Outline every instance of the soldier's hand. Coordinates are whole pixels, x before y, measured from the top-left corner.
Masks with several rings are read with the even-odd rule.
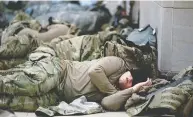
[[[152,84],[152,82],[150,78],[148,78],[147,81],[139,83],[133,86],[133,88],[134,92],[138,92],[139,91],[141,87],[146,86],[151,86]]]

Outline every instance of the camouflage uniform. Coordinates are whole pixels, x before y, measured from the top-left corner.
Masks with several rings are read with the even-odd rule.
[[[19,65],[14,68],[2,71],[0,71],[0,92],[2,95],[2,100],[0,105],[3,107],[8,107],[14,110],[20,110],[33,111],[38,106],[48,106],[59,103],[57,99],[64,100],[68,102],[72,101],[75,98],[84,95],[91,101],[99,101],[105,96],[109,97],[103,101],[103,105],[108,105],[116,99],[121,97],[123,92],[119,92],[115,87],[116,83],[118,79],[123,73],[133,67],[128,64],[125,64],[126,62],[120,58],[116,57],[110,57],[102,58],[98,60],[89,61],[85,62],[80,62],[74,61],[74,62],[67,60],[62,60],[56,57],[56,53],[48,47],[42,47],[42,49],[38,48],[34,52],[29,55],[29,61]],[[121,103],[116,103],[113,107],[118,110],[126,98],[124,94],[121,100]],[[128,54],[133,54],[135,50],[128,48]],[[133,92],[130,88],[127,92],[129,91],[129,95]],[[103,85],[100,84],[103,83]],[[118,94],[115,93],[118,92]]]
[[[23,12],[18,12],[15,17],[14,17],[10,23],[10,25],[11,25],[18,22],[25,21],[29,23],[29,28],[35,30],[39,31],[41,28],[41,24],[36,20],[35,20],[28,15]]]
[[[62,60],[66,59],[70,60],[81,61],[90,60],[100,58],[106,56],[117,56],[123,59],[127,66],[129,70],[135,68],[151,63],[152,58],[150,53],[150,59],[143,59],[145,58],[141,52],[135,47],[128,47],[116,32],[100,32],[99,34],[93,35],[88,35],[76,37],[68,39],[68,36],[62,36],[52,40],[50,44],[44,44],[38,47],[37,41],[33,38],[24,40],[25,43],[21,49],[22,44],[15,46],[15,49],[9,50],[5,49],[9,43],[14,45],[15,43],[13,40],[9,41],[4,45],[5,47],[3,50],[2,55],[7,54],[8,56],[15,57],[26,56],[26,54],[31,53],[29,56],[28,61],[23,64],[18,65],[14,68],[0,72],[1,75],[2,85],[1,93],[6,93],[4,94],[9,96],[2,96],[2,107],[8,106],[15,110],[19,110],[34,111],[35,108],[40,105],[43,106],[48,106],[52,104],[57,104],[58,98],[55,93],[54,85],[56,85],[62,80],[59,80],[62,75],[63,66]],[[120,103],[114,106],[117,110],[121,107]],[[24,51],[17,53],[16,52],[19,47],[19,51]],[[31,54],[32,48],[36,48]],[[16,42],[22,40],[20,37]],[[32,42],[37,44],[37,45],[33,46]],[[52,78],[59,79],[53,81]],[[138,66],[140,62],[143,65]],[[53,98],[48,99],[47,100],[48,96]],[[108,103],[103,103],[104,105],[108,105]],[[25,106],[30,104],[32,106]],[[12,55],[11,53],[16,53]],[[130,93],[133,91],[129,91]],[[112,100],[114,101],[114,97]]]
[[[41,34],[34,30],[30,29],[29,23],[25,21],[20,21],[22,22],[17,22],[11,25],[4,31],[4,34],[2,38],[2,45],[0,48],[0,69],[2,70],[11,68],[21,63],[23,63],[26,61],[29,54],[42,44],[44,44],[41,46],[47,46],[41,41],[49,41],[43,39],[49,39],[57,37],[62,34],[60,33],[58,33],[54,35],[52,34],[54,33],[58,30],[66,28],[68,26],[62,25],[53,25],[48,27],[50,30],[48,32],[42,33]],[[63,33],[68,33],[68,36],[62,36],[63,37],[66,39],[66,37],[69,38],[73,37],[77,34],[79,30],[74,26],[73,25],[69,25],[69,29],[68,32],[63,31],[65,32]],[[74,34],[74,36],[72,35],[70,34]],[[52,43],[49,45],[53,45]],[[57,40],[57,39],[58,38],[54,39]],[[41,38],[42,40],[39,39]]]
[[[103,31],[95,35],[86,35],[75,37],[71,35],[63,36],[58,36],[60,37],[54,39],[48,44],[44,44],[40,46],[38,50],[41,50],[44,46],[49,48],[56,52],[56,56],[62,59],[80,61],[91,60],[106,56],[118,56],[124,59],[131,58],[135,58],[134,56],[136,56],[137,60],[138,61],[133,61],[129,63],[135,65],[142,67],[143,66],[151,66],[148,68],[152,68],[153,65],[153,69],[150,69],[150,71],[156,71],[155,62],[156,64],[156,55],[155,51],[153,51],[149,53],[145,53],[135,47],[136,49],[136,55],[132,55],[132,56],[128,56],[126,53],[128,47],[127,45],[116,32],[112,31],[112,32],[107,31]],[[0,49],[3,51],[10,54],[6,56],[10,58],[16,57],[14,58],[19,58],[20,54],[26,55],[21,57],[28,57],[26,56],[41,44],[38,40],[33,39],[33,41],[25,41],[29,44],[23,45],[25,44],[22,44],[24,40],[18,37],[18,38],[14,40],[18,40],[17,39],[21,42],[20,43],[16,43],[18,42],[13,40],[15,39],[8,39],[9,41]],[[7,44],[11,44],[12,45],[17,44],[13,50],[11,50],[7,48]],[[156,78],[157,73],[156,75],[155,73],[154,76],[149,75],[154,78]],[[1,56],[4,56],[3,53],[0,53]],[[33,43],[38,43],[34,45]],[[20,48],[20,47],[24,47],[25,48]],[[30,50],[31,51],[26,51],[26,50]],[[32,48],[34,49],[29,49]],[[18,52],[15,51],[17,50]]]
[[[36,36],[38,40],[41,40],[45,42],[49,42],[53,39],[59,36],[69,34],[78,35],[78,34],[80,31],[76,26],[68,24],[69,23],[61,24],[55,24],[47,26],[42,28],[41,24],[36,20],[33,19],[28,15],[22,12],[19,12],[13,19],[10,24],[9,27],[4,30],[2,36],[2,44],[3,44],[7,41],[8,37],[17,35],[21,36],[22,35],[31,35]],[[43,29],[47,31],[41,32]]]
[[[99,32],[99,34],[93,35],[86,35],[80,36],[65,40],[61,40],[54,44],[52,43],[55,41],[51,42],[51,45],[55,45],[53,46],[59,58],[63,59],[79,61],[91,60],[96,59],[102,57],[103,53],[103,47],[106,41],[111,41],[115,38],[112,38],[113,35],[117,33],[113,32],[103,31],[105,32]]]
[[[8,40],[7,39],[11,36],[15,36],[16,35],[22,30],[26,28],[31,28],[32,24],[29,23],[31,22],[25,21],[19,21],[21,22],[17,22],[11,25],[3,31],[1,42],[3,44],[7,42]]]
[[[1,87],[0,91],[2,95],[1,96],[1,102],[0,107],[3,108],[8,107],[13,109],[14,110],[33,111],[39,107],[39,105],[43,106],[47,106],[55,104],[57,104],[58,100],[58,98],[55,92],[55,84],[59,84],[60,80],[63,75],[63,63],[58,58],[54,57],[48,56],[44,59],[45,55],[42,55],[42,57],[33,58],[33,60],[28,61],[14,68],[5,71],[1,71],[0,75]]]
[[[21,36],[11,36],[6,40],[11,40],[6,42],[8,43],[3,44],[0,48],[0,69],[3,70],[11,68],[19,64],[23,63],[28,60],[27,59],[28,54],[35,50],[40,44],[36,38],[32,37],[29,34],[28,36],[25,35]]]
[[[123,59],[129,64],[132,66],[132,69],[141,69],[146,70],[147,73],[148,71],[148,77],[153,78],[151,79],[156,79],[158,74],[157,73],[157,59],[156,50],[152,48],[150,52],[144,52],[139,49],[140,48],[133,47],[134,51],[135,49],[135,54],[131,55],[126,53],[132,48],[130,47],[125,45],[119,44],[115,42],[107,42],[104,47],[104,56],[117,56]],[[134,61],[129,61],[132,60]]]

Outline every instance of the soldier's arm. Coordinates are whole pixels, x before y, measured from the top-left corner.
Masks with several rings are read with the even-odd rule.
[[[108,95],[115,94],[113,93],[117,92],[117,90],[111,83],[108,78],[108,76],[112,75],[112,74],[117,72],[117,71],[123,67],[124,61],[120,58],[116,57],[112,57],[112,56],[110,57],[105,57],[101,59],[95,64],[90,68],[88,72],[92,83],[103,93],[107,94]]]
[[[129,88],[124,90],[123,90],[116,92],[116,93],[106,97],[102,99],[101,106],[102,104],[103,108],[107,109],[108,110],[115,111],[120,110],[122,106],[124,106],[125,103],[131,96],[134,92],[133,88]]]
[[[116,111],[120,109],[121,109],[121,107],[125,105],[125,103],[128,99],[129,98],[131,97],[133,93],[136,93],[140,91],[138,90],[142,89],[140,88],[144,86],[148,86],[152,85],[151,79],[148,78],[147,81],[143,82],[141,82],[137,84],[130,88],[122,90],[123,91],[119,91],[114,94],[111,95],[104,98],[103,99],[101,103],[101,104],[105,109],[110,110]]]

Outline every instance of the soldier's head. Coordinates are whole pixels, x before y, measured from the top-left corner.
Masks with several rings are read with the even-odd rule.
[[[135,69],[125,72],[119,79],[119,83],[118,81],[119,85],[119,88],[123,90],[124,89],[130,88],[131,87],[138,83],[143,82],[145,82],[149,76],[148,75],[148,71],[147,73],[146,69],[142,68],[144,69],[140,68],[142,69]]]
[[[133,83],[133,78],[130,71],[128,71],[124,73],[119,79],[119,88],[123,90],[124,89],[126,89],[132,87]]]

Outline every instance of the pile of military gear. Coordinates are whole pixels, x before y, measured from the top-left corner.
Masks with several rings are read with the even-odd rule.
[[[149,87],[148,91],[144,93],[141,93],[137,94],[137,98],[136,99],[136,94],[133,94],[131,98],[129,98],[125,105],[125,108],[130,116],[139,115],[152,115],[156,116],[166,114],[170,115],[174,115],[177,117],[189,117],[192,112],[193,106],[192,106],[193,86],[193,77],[192,70],[193,70],[192,66],[191,66],[186,69],[182,70],[180,73],[173,77],[173,78],[171,82],[164,80],[160,80],[153,85],[154,86]]]

